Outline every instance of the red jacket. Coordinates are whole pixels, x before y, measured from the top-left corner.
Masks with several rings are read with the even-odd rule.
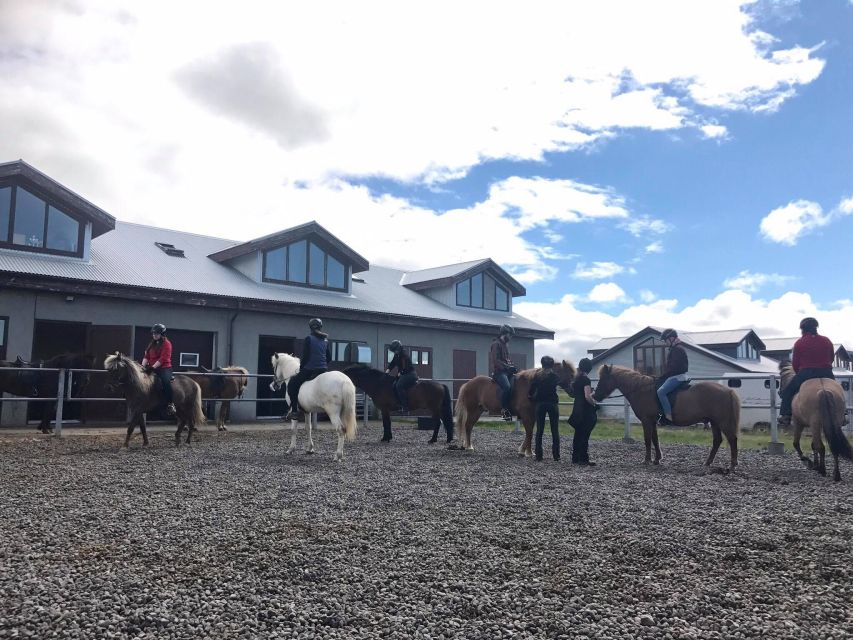
[[[822,368],[830,368],[833,366],[834,354],[834,348],[832,342],[825,336],[810,334],[807,333],[797,340],[793,348],[792,364],[795,372],[799,372],[801,369]]]
[[[172,353],[172,345],[168,338],[164,337],[159,345],[153,341],[146,350],[144,356],[150,366],[151,366],[160,361],[160,368],[172,368],[172,363],[171,359]]]

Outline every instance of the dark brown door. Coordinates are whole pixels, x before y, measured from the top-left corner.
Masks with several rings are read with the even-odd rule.
[[[476,351],[468,350],[461,350],[453,349],[453,378],[456,380],[453,384],[453,395],[454,399],[458,397],[459,390],[465,380],[471,379],[476,376]]]
[[[128,325],[89,325],[88,330],[88,352],[94,356],[94,369],[102,369],[107,356],[113,354],[117,351],[123,354],[130,354],[133,349],[133,327]],[[126,418],[126,405],[121,402],[91,402],[83,403],[84,421],[106,421],[123,423]],[[105,374],[92,373],[83,396],[95,398],[122,397],[119,393],[108,390],[106,386],[107,378]]]
[[[256,398],[260,399],[256,404],[256,417],[279,417],[285,414],[286,403],[281,400],[286,398],[285,389],[281,389],[277,392],[273,392],[269,387],[272,378],[257,378],[257,387]],[[257,374],[273,374],[271,359],[274,353],[283,353],[294,354],[295,338],[291,337],[269,336],[259,336]]]
[[[87,349],[87,336],[89,324],[85,323],[60,321],[36,320],[34,324],[33,345],[29,359],[35,362],[49,359],[59,355],[73,353],[77,354],[86,353]],[[71,403],[63,404],[63,420],[80,420],[82,416],[82,411],[81,403]],[[40,420],[46,403],[38,402],[28,403],[28,420]],[[56,376],[54,372],[51,384],[55,386]]]

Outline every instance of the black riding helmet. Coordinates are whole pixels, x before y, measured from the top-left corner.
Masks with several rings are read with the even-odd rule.
[[[313,331],[317,331],[323,328],[323,323],[321,319],[317,318],[312,318],[308,324],[309,328]]]
[[[153,334],[157,333],[163,335],[165,335],[167,331],[166,326],[160,323],[157,323],[152,326],[151,333]]]
[[[677,338],[678,336],[677,332],[673,328],[668,328],[663,331],[661,335],[661,339],[665,341],[670,338]]]
[[[392,352],[396,353],[402,349],[402,343],[398,340],[394,340],[390,343],[389,348]]]
[[[799,330],[814,334],[815,334],[819,325],[818,321],[812,317],[807,317],[800,321]]]
[[[515,331],[513,327],[507,324],[503,324],[500,328],[500,335],[504,335],[507,334],[511,336],[515,336]]]

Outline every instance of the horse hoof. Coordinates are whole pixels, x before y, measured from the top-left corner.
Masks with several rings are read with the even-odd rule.
[[[305,455],[314,455],[315,453],[315,451],[313,450],[307,450],[305,453]]]
[[[294,452],[294,448],[289,448],[286,452],[287,455],[289,455],[293,453]]]
[[[436,437],[432,437],[428,441],[427,440],[428,444],[433,444],[437,442],[437,438]]]

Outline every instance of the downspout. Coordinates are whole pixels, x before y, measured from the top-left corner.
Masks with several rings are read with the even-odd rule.
[[[241,302],[237,299],[237,306],[238,310],[234,312],[229,321],[227,349],[227,358],[226,365],[233,365],[233,343],[234,323],[237,317],[240,313]]]

